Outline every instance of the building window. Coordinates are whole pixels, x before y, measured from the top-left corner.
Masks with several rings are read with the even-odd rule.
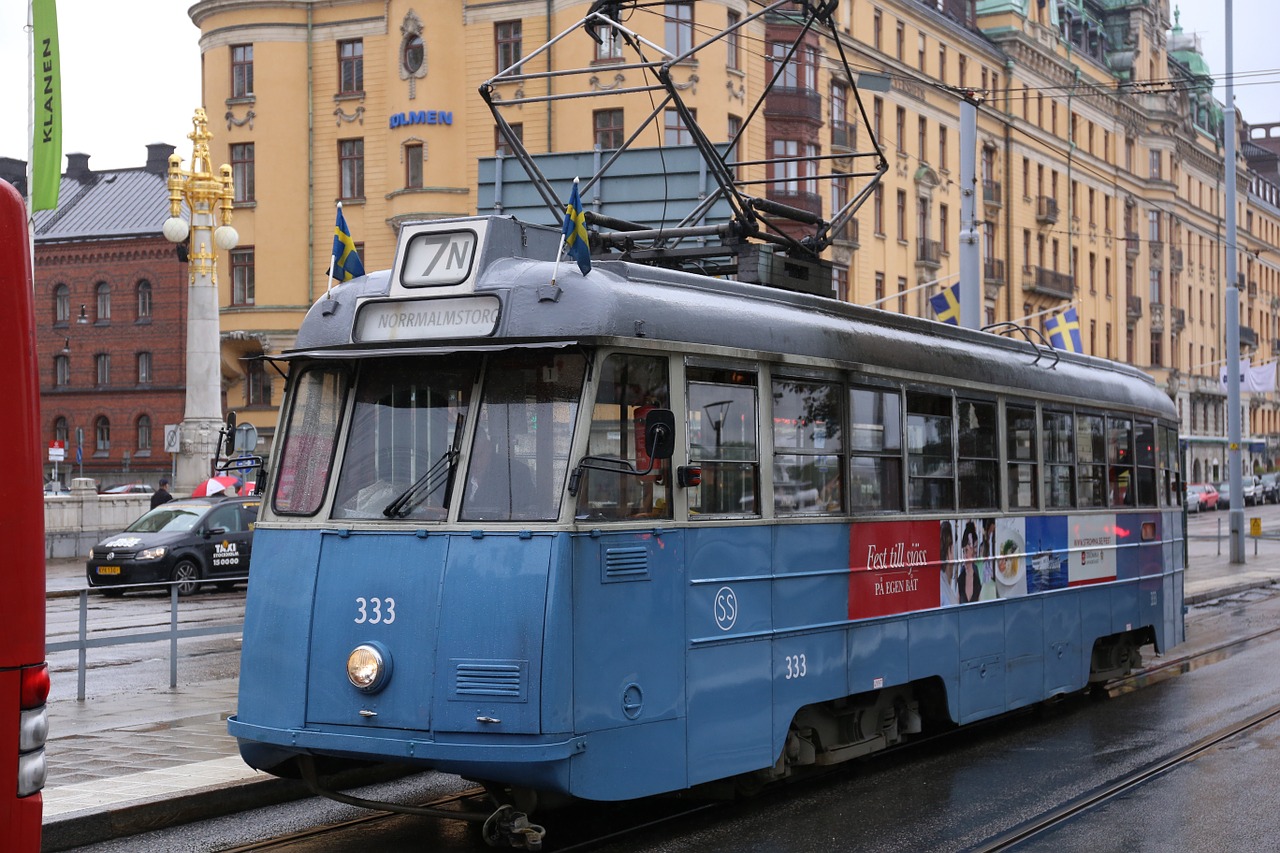
[[[901,189],[897,191],[896,214],[896,231],[898,241],[904,241],[907,239],[906,230],[907,212],[906,192]]]
[[[727,132],[728,140],[733,143],[732,147],[726,150],[725,160],[729,167],[730,174],[736,179],[740,176],[736,164],[739,148],[736,142],[743,129],[742,118],[731,114],[727,118]]]
[[[522,55],[522,21],[512,21],[496,22],[495,27],[495,42],[498,72],[506,70],[520,60]]]
[[[512,146],[503,135],[501,129],[495,126],[495,151],[499,152],[504,156],[513,156],[514,150]],[[523,135],[523,127],[522,123],[512,123],[508,125],[511,133],[518,142],[522,143]]]
[[[110,354],[106,353],[100,353],[95,356],[96,382],[97,386],[106,386],[110,384]]]
[[[235,249],[230,252],[232,279],[232,305],[254,305],[255,296],[254,253],[253,247]]]
[[[671,53],[678,56],[688,52],[693,46],[693,2],[669,2],[664,4],[665,28],[665,47]]]
[[[54,383],[57,388],[69,385],[70,367],[69,355],[59,355],[54,357]]]
[[[345,94],[359,93],[363,91],[363,42],[359,39],[338,42],[340,81],[340,93]]]
[[[883,27],[882,12],[878,9],[873,9],[873,47],[878,51],[882,51],[882,35]]]
[[[261,358],[247,362],[246,370],[245,399],[248,406],[271,406],[271,384],[270,377],[266,370],[265,363]]]
[[[741,14],[730,10],[727,15],[727,27],[729,31],[725,38],[725,42],[727,54],[727,68],[731,70],[741,70],[741,55],[739,33],[735,28],[741,22]]]
[[[623,131],[623,110],[619,109],[595,110],[593,114],[594,133],[595,145],[604,150],[611,150],[621,148],[624,140]]]
[[[54,423],[54,439],[63,442],[64,448],[69,439],[69,428],[68,423],[65,417],[59,416]]]
[[[137,355],[137,380],[138,384],[149,384],[152,380],[152,357],[150,352],[139,352]]]
[[[364,158],[363,139],[340,140],[339,146],[341,188],[340,188],[342,200],[364,199]]]
[[[151,318],[152,312],[152,287],[149,281],[145,280],[140,280],[136,286],[136,294],[137,320],[147,320]]]
[[[138,451],[151,451],[151,418],[147,415],[140,415],[136,422],[136,447]]]
[[[601,28],[597,26],[595,33],[599,40],[595,49],[595,61],[607,61],[618,60],[622,58],[624,40],[618,31],[612,27]]]
[[[108,418],[104,416],[98,416],[95,420],[94,430],[95,438],[95,448],[97,452],[107,453],[110,449],[110,424]]]
[[[247,45],[232,45],[231,50],[231,94],[233,98],[241,98],[250,97],[254,94],[253,81],[253,44]]]
[[[420,143],[412,143],[404,146],[405,175],[405,188],[419,189],[423,187],[423,175],[424,145]]]
[[[948,171],[948,134],[946,125],[940,125],[938,129],[938,145],[939,157],[938,168],[942,171]]]
[[[425,61],[425,46],[420,35],[415,33],[408,36],[404,41],[401,59],[404,69],[410,74],[416,74],[422,67]]]
[[[65,284],[58,284],[54,290],[54,308],[55,317],[54,321],[56,325],[65,325],[69,323],[70,314],[69,287]]]
[[[795,140],[775,139],[773,143],[773,161],[769,163],[769,177],[772,189],[776,192],[791,195],[797,194],[799,187],[797,181],[799,170],[799,142]]]
[[[905,145],[905,135],[906,113],[904,107],[897,107],[895,124],[896,134],[896,147],[898,151],[905,154],[906,150]]]
[[[254,162],[255,148],[253,143],[241,143],[230,145],[230,155],[232,170],[234,201],[238,203],[246,203],[255,201],[255,167]]]
[[[815,48],[809,46],[802,46],[791,56],[791,60],[787,63],[787,56],[792,44],[783,42],[775,42],[770,44],[769,73],[771,78],[778,73],[777,85],[786,88],[810,90],[815,89],[818,58]]]
[[[692,134],[683,122],[682,118],[677,109],[665,109],[664,114],[664,144],[669,146],[676,145],[685,145],[693,143]],[[690,110],[693,114],[693,118],[696,122],[696,111]]]
[[[95,322],[100,323],[107,323],[110,321],[111,305],[110,285],[105,282],[99,282],[96,286],[95,290],[96,296],[96,315]]]
[[[874,205],[873,214],[873,218],[874,234],[884,237],[884,189],[883,184],[877,183],[873,192]]]
[[[901,21],[897,21],[896,28],[895,56],[900,61],[904,61],[905,39],[905,24]]]

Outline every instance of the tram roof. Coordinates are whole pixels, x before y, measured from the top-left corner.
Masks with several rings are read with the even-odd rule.
[[[806,294],[621,261],[594,261],[590,273],[583,277],[572,262],[553,263],[560,232],[499,217],[481,217],[430,224],[487,223],[472,279],[461,298],[456,288],[433,300],[420,291],[408,295],[398,286],[396,270],[376,272],[343,284],[315,303],[300,329],[296,346],[283,357],[353,358],[460,349],[498,350],[518,346],[610,345],[628,341],[671,342],[705,353],[716,347],[744,351],[768,361],[835,361],[838,366],[885,378],[964,388],[991,388],[1025,393],[1038,399],[1079,399],[1105,406],[1124,406],[1175,418],[1172,402],[1144,372],[1118,362],[1034,346],[1026,341]],[[398,295],[404,304],[456,303],[463,298],[497,300],[500,307],[490,334],[468,338],[401,335],[377,345],[354,343],[360,312],[373,304],[387,311]],[[396,259],[404,258],[404,233]]]

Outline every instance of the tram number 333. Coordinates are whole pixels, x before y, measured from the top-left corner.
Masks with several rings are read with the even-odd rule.
[[[786,670],[785,679],[789,680],[803,678],[807,673],[806,656],[802,653],[797,655],[788,655],[784,658]]]
[[[384,598],[374,598],[356,597],[357,615],[354,620],[355,624],[392,624],[396,617],[394,599],[390,597]]]

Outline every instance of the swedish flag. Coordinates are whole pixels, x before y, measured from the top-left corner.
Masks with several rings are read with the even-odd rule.
[[[1070,352],[1083,352],[1082,340],[1078,316],[1075,307],[1069,307],[1064,311],[1048,320],[1045,327],[1051,345],[1055,348]]]
[[[332,277],[344,282],[366,274],[358,254],[348,226],[343,215],[341,203],[338,203],[335,231],[332,252],[333,264]]]
[[[960,282],[957,283],[930,298],[931,305],[938,321],[948,324],[958,326],[960,314],[959,292]]]
[[[579,193],[578,179],[575,178],[569,201],[566,207],[562,230],[564,237],[564,247],[575,260],[582,274],[586,275],[591,270],[591,260],[588,235],[585,226],[585,218]]]

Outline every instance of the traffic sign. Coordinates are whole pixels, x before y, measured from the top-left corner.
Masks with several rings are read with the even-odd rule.
[[[164,452],[173,453],[178,453],[180,450],[180,424],[168,424],[164,426]]]
[[[49,461],[55,462],[64,461],[66,457],[65,442],[58,440],[54,440],[49,443]]]

